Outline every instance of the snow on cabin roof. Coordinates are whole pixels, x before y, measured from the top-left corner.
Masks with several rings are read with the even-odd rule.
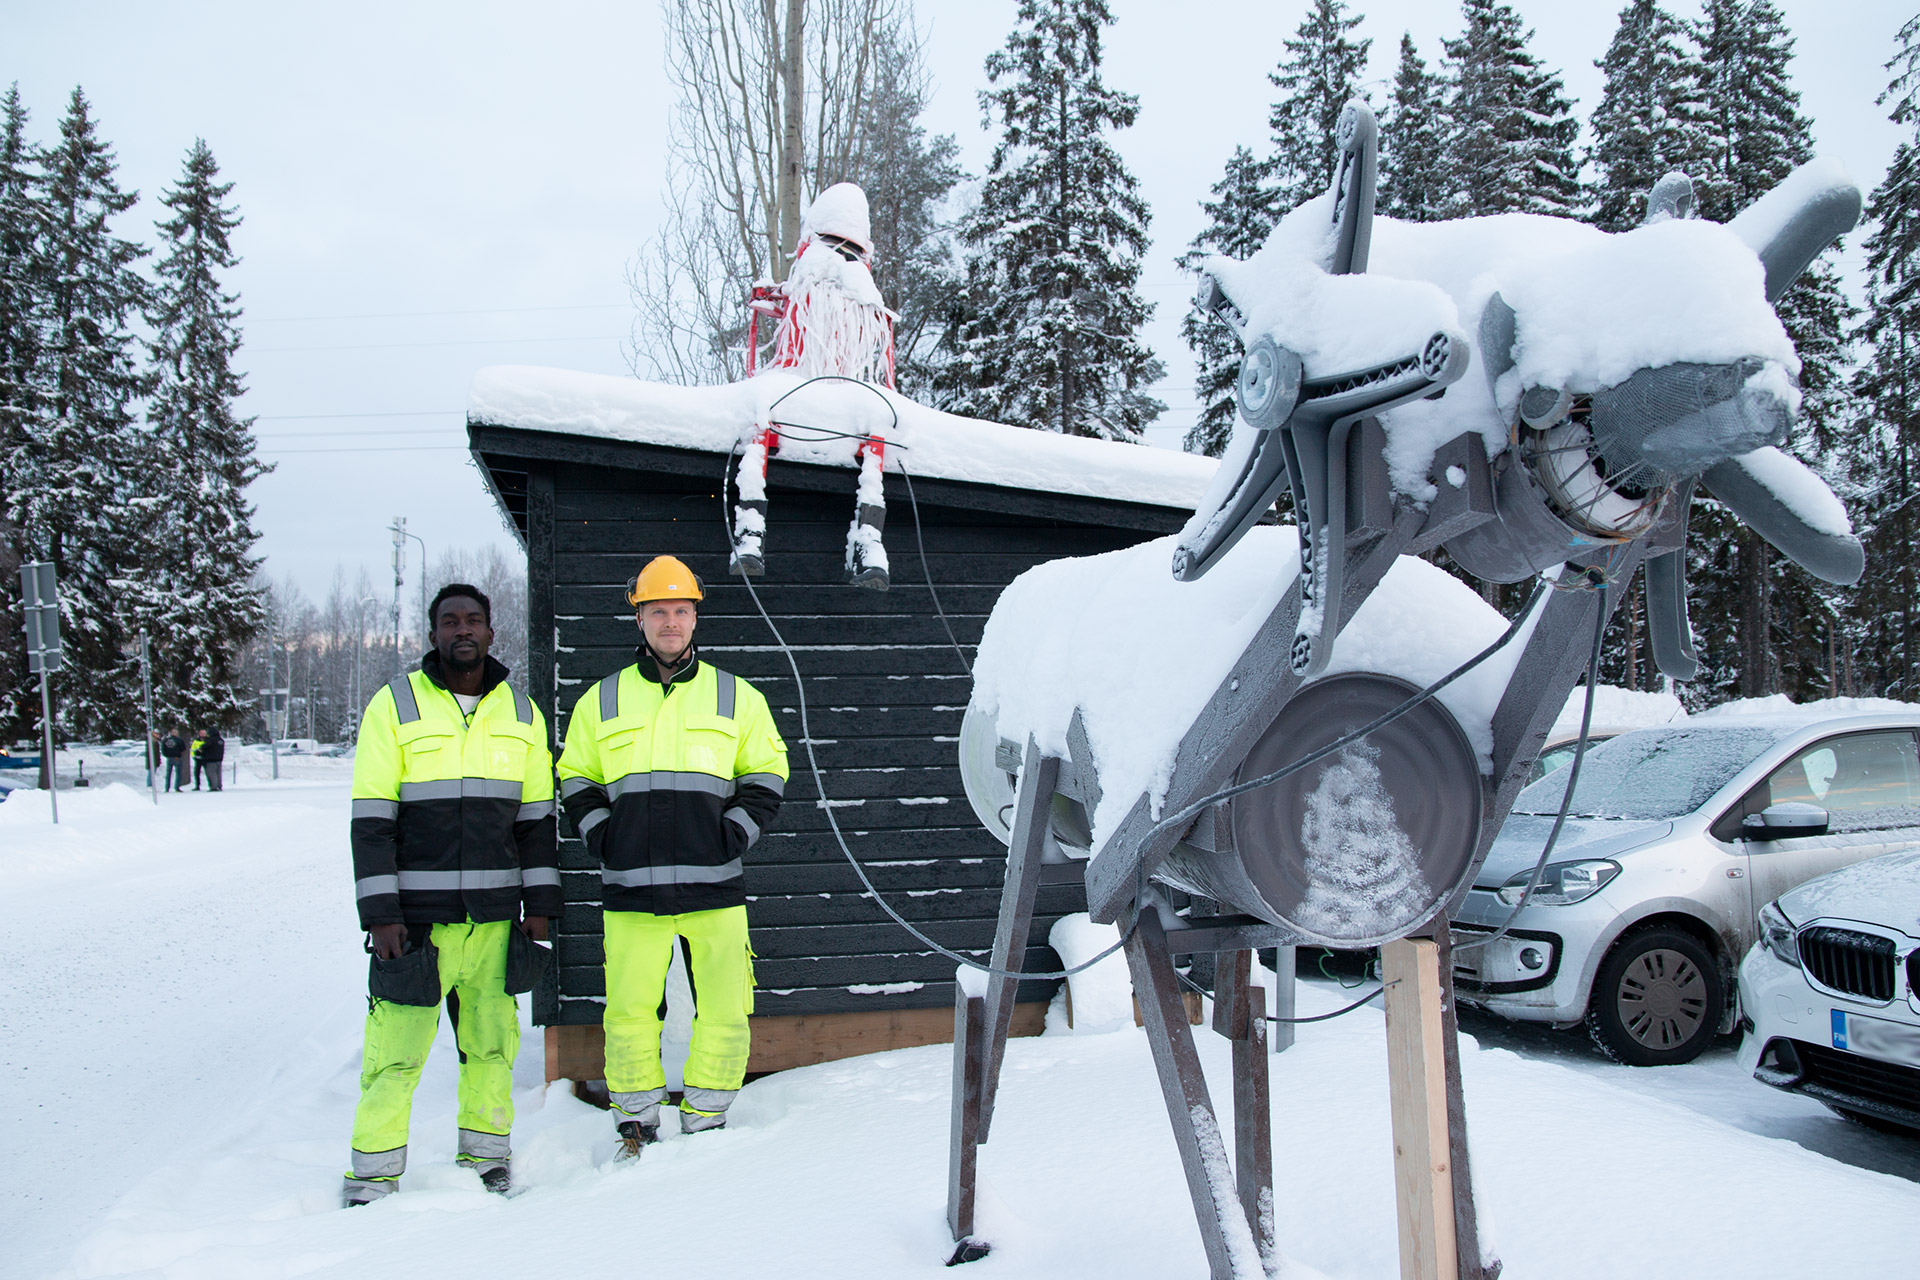
[[[813,381],[777,370],[725,385],[688,387],[539,367],[503,366],[482,369],[474,379],[468,407],[469,422],[626,441],[725,454],[770,417],[782,423],[780,459],[854,467],[856,437],[880,431],[887,437],[887,469],[905,468],[909,475],[1192,510],[1218,467],[1214,459],[1158,448],[1055,434],[940,412],[875,386],[843,380]]]

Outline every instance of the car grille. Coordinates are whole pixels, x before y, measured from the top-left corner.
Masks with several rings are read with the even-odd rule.
[[[1876,1060],[1797,1040],[1794,1044],[1804,1072],[1803,1082],[1808,1085],[1820,1086],[1839,1094],[1913,1112],[1920,1111],[1920,1069]]]
[[[1822,926],[1802,930],[1798,940],[1800,955],[1807,972],[1825,988],[1881,1003],[1891,1000],[1894,993],[1896,958],[1894,944],[1890,939],[1855,931]]]

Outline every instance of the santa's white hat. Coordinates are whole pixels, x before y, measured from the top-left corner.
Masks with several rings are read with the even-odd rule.
[[[816,197],[805,214],[801,230],[802,241],[810,235],[831,234],[855,243],[871,255],[873,246],[868,203],[863,190],[855,184],[842,182],[830,186]]]

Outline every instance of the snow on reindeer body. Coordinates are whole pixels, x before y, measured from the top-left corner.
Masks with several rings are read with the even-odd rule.
[[[777,317],[774,352],[766,369],[894,387],[893,313],[886,307],[868,268],[873,246],[865,194],[853,183],[837,183],[819,194],[805,216],[793,265],[784,284],[755,286],[748,372],[757,356],[759,316]],[[856,445],[860,470],[856,515],[849,529],[846,564],[850,583],[883,591],[889,586],[889,565],[882,538],[885,520],[883,472],[886,431],[877,428]],[[755,577],[763,572],[767,506],[765,476],[768,454],[778,449],[779,434],[770,406],[747,445],[738,473],[739,501],[735,509],[732,570]]]
[[[1811,160],[1726,225],[1694,219],[1692,182],[1676,172],[1655,185],[1642,226],[1613,235],[1567,219],[1516,214],[1419,225],[1373,218],[1374,121],[1358,107],[1343,117],[1343,162],[1330,190],[1289,212],[1247,261],[1214,256],[1200,263],[1200,305],[1226,321],[1246,348],[1238,394],[1242,414],[1213,486],[1176,544],[1173,573],[1196,579],[1290,486],[1300,517],[1305,556],[1294,668],[1310,676],[1326,668],[1334,637],[1323,634],[1323,602],[1342,593],[1349,432],[1369,416],[1379,422],[1393,498],[1423,507],[1437,495],[1432,459],[1445,443],[1477,434],[1491,466],[1495,518],[1462,530],[1443,545],[1470,575],[1514,583],[1584,554],[1633,542],[1703,487],[1796,563],[1829,582],[1854,583],[1865,569],[1862,548],[1823,480],[1782,450],[1799,405],[1798,358],[1773,307],[1798,273],[1859,215],[1860,193],[1834,161]],[[1649,560],[1650,630],[1662,671],[1685,680],[1698,670],[1685,620],[1684,553],[1664,550]]]

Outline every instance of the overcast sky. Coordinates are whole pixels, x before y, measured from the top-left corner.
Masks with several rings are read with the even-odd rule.
[[[369,568],[383,595],[390,592],[388,521],[403,514],[434,555],[453,546],[514,545],[464,450],[463,409],[472,373],[489,364],[538,364],[625,375],[621,346],[631,315],[622,270],[658,222],[668,94],[657,8],[651,3],[328,3],[115,3],[0,0],[0,83],[17,79],[40,141],[51,141],[73,85],[83,85],[119,158],[122,183],[143,193],[120,232],[151,241],[158,201],[196,135],[211,145],[245,220],[235,242],[245,260],[233,279],[247,313],[242,359],[263,456],[278,468],[254,486],[269,571],[322,596],[337,565]],[[1191,360],[1176,331],[1191,287],[1171,262],[1203,224],[1198,207],[1235,144],[1265,146],[1270,71],[1306,7],[1303,0],[1113,0],[1104,71],[1111,86],[1140,96],[1140,122],[1115,140],[1154,210],[1145,285],[1158,310],[1147,336],[1169,369],[1157,443],[1176,443],[1193,416]],[[1894,32],[1912,8],[1882,0],[1779,0],[1798,41],[1793,74],[1823,153],[1840,158],[1865,189],[1881,180],[1898,136],[1876,104]],[[959,137],[964,164],[978,175],[992,146],[977,105],[985,58],[1013,26],[1014,0],[918,0],[937,89],[929,125]],[[1600,96],[1599,59],[1617,22],[1618,2],[1521,0],[1538,55],[1562,72],[1583,119]],[[1377,0],[1364,4],[1376,103],[1386,97],[1404,29],[1432,65],[1460,20],[1453,3]],[[410,543],[407,596],[415,595],[419,548]]]

